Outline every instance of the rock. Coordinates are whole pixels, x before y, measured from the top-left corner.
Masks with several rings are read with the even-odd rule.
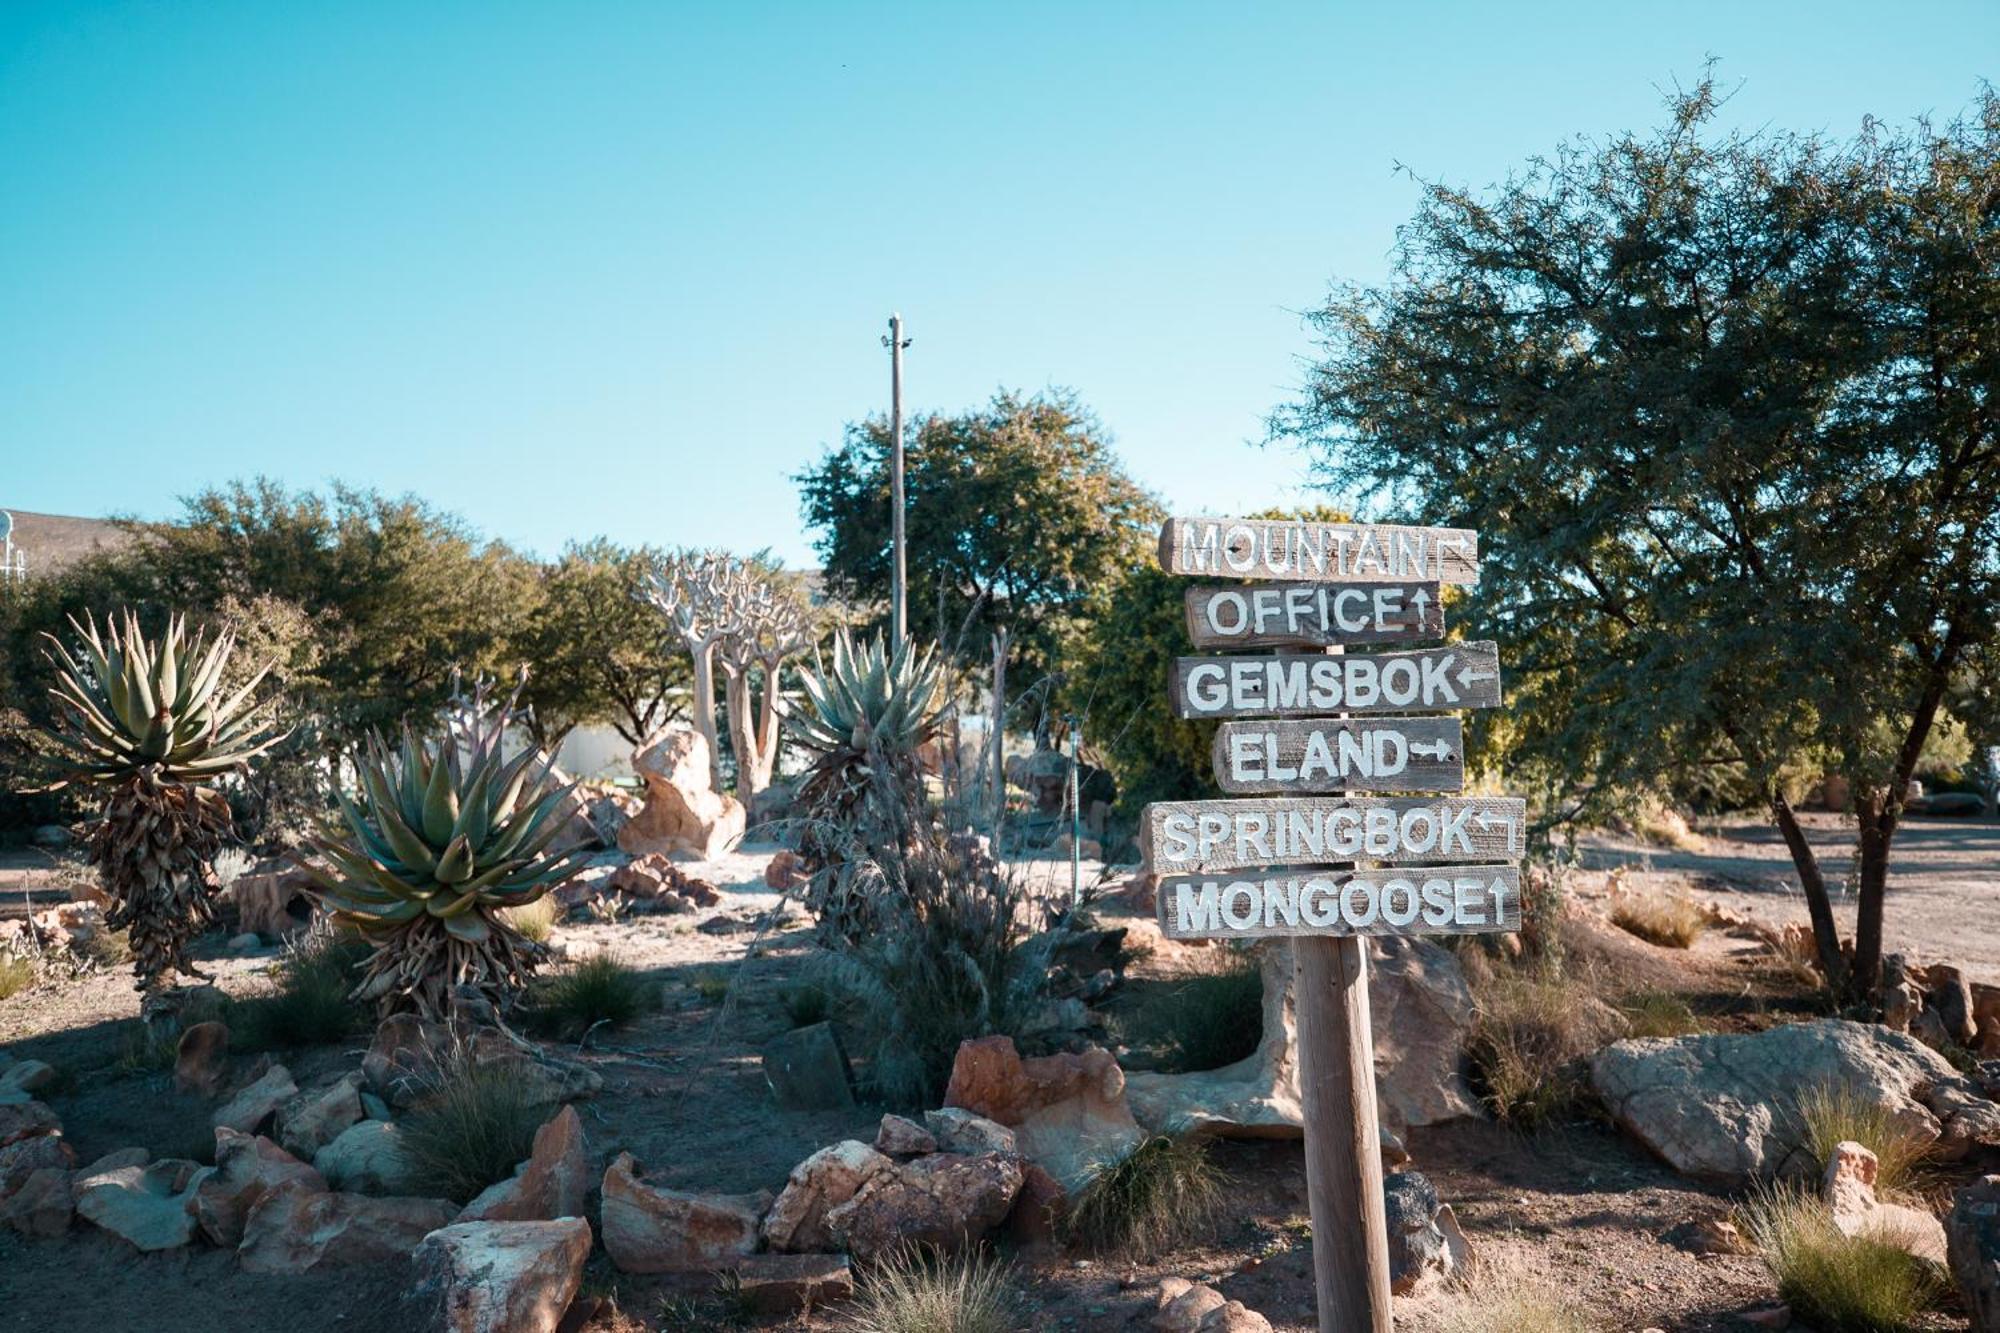
[[[1157,1309],[1148,1327],[1163,1333],[1270,1333],[1271,1326],[1265,1318],[1236,1301],[1229,1300],[1213,1288],[1192,1283],[1185,1279],[1170,1277],[1162,1280]]]
[[[1892,953],[1884,957],[1882,983],[1883,1005],[1883,1024],[1896,1031],[1908,1032],[1924,1006],[1924,991],[1911,974],[1905,956]]]
[[[1059,1248],[1068,1214],[1068,1195],[1060,1181],[1044,1167],[1032,1161],[1023,1163],[1022,1185],[1005,1222],[1008,1239],[1019,1249],[1047,1249]]]
[[[215,1168],[196,1185],[190,1206],[201,1231],[213,1244],[230,1249],[241,1243],[247,1216],[265,1197],[281,1190],[296,1189],[311,1193],[326,1192],[327,1182],[318,1170],[288,1153],[266,1138],[248,1135],[223,1127],[216,1130]]]
[[[385,1101],[374,1093],[365,1089],[358,1095],[364,1114],[364,1118],[385,1121],[393,1119],[391,1109]]]
[[[20,1186],[0,1201],[0,1221],[24,1236],[47,1238],[61,1236],[68,1231],[74,1216],[74,1201],[71,1171],[47,1166],[32,1172]]]
[[[197,1226],[190,1202],[202,1171],[193,1163],[166,1158],[146,1166],[129,1166],[78,1176],[73,1183],[76,1213],[145,1253],[178,1248],[192,1241]]]
[[[848,1109],[855,1105],[848,1059],[830,1022],[820,1022],[788,1031],[764,1047],[762,1061],[766,1079],[781,1110],[823,1110]]]
[[[426,1235],[412,1254],[416,1278],[407,1300],[423,1320],[421,1327],[448,1333],[554,1333],[579,1289],[592,1238],[589,1224],[579,1216],[557,1220],[457,1222]]]
[[[403,1188],[404,1160],[399,1128],[391,1121],[363,1120],[352,1125],[314,1155],[313,1165],[333,1189],[378,1196],[393,1195]]]
[[[1412,1170],[1389,1175],[1384,1182],[1385,1211],[1389,1246],[1391,1291],[1407,1296],[1429,1277],[1447,1278],[1465,1262],[1462,1233],[1426,1177]],[[1458,1247],[1451,1245],[1443,1220],[1457,1236]]]
[[[236,906],[238,931],[274,941],[292,938],[309,931],[315,917],[315,900],[312,896],[313,880],[303,870],[278,862],[277,868],[239,875],[229,888],[228,897]]]
[[[1971,792],[1944,792],[1928,796],[1923,800],[1921,813],[1933,817],[1976,817],[1984,813],[1986,803],[1979,794]]]
[[[866,1182],[881,1171],[893,1169],[893,1160],[858,1140],[847,1140],[817,1151],[796,1166],[761,1223],[761,1233],[768,1248],[782,1252],[816,1252],[837,1249],[825,1219],[830,1210],[849,1201]]]
[[[751,1313],[763,1317],[777,1317],[848,1299],[853,1295],[854,1282],[846,1256],[811,1254],[758,1254],[743,1257],[730,1267],[735,1295]]]
[[[12,1063],[0,1072],[0,1090],[32,1094],[47,1088],[55,1080],[55,1069],[41,1060],[25,1059]]]
[[[1735,1317],[1741,1323],[1754,1328],[1766,1328],[1780,1330],[1790,1328],[1794,1319],[1789,1305],[1779,1304],[1739,1312]]]
[[[1953,1207],[1946,1226],[1948,1265],[1970,1312],[1972,1333],[2000,1333],[2000,1175],[1988,1175],[1953,1192]]]
[[[342,1192],[314,1193],[299,1188],[266,1194],[249,1212],[237,1256],[244,1271],[266,1273],[304,1273],[320,1268],[385,1262],[406,1257],[426,1235],[450,1223],[456,1210],[446,1200],[398,1197],[380,1198]]]
[[[211,1020],[195,1024],[184,1030],[179,1041],[173,1082],[177,1090],[205,1097],[215,1097],[227,1072],[230,1031],[225,1023]]]
[[[1945,1155],[1963,1155],[1974,1143],[2000,1143],[2000,1107],[1984,1099],[1948,1062],[1914,1038],[1877,1025],[1824,1019],[1752,1033],[1618,1041],[1592,1060],[1592,1083],[1619,1124],[1680,1172],[1735,1186],[1780,1174],[1812,1172],[1818,1165],[1803,1145],[1803,1130],[1793,1109],[1800,1089],[1836,1084],[1860,1094]]]
[[[74,1166],[74,1154],[62,1134],[53,1132],[24,1137],[0,1149],[0,1199],[4,1199],[22,1186],[30,1175],[39,1170],[52,1168],[66,1170]]]
[[[900,1115],[886,1114],[881,1119],[874,1146],[878,1152],[897,1157],[925,1155],[939,1151],[936,1139],[926,1128]]]
[[[1661,1235],[1661,1241],[1691,1254],[1748,1254],[1753,1249],[1735,1225],[1724,1218],[1704,1217],[1685,1220]]]
[[[1227,1137],[1298,1137],[1302,1123],[1297,1080],[1296,1031],[1292,987],[1292,951],[1287,941],[1270,941],[1256,948],[1263,981],[1262,1039],[1255,1054],[1222,1069],[1183,1074],[1127,1073],[1126,1101],[1137,1122],[1153,1132],[1171,1134],[1212,1134]]]
[[[1023,1060],[1010,1037],[994,1036],[961,1043],[944,1099],[947,1107],[964,1108],[1012,1130],[1019,1153],[1048,1170],[1067,1191],[1079,1188],[1099,1165],[1121,1161],[1147,1138],[1125,1103],[1125,1077],[1112,1054],[1098,1047]],[[984,1146],[1008,1150],[995,1143]]]
[[[43,824],[35,827],[29,837],[34,846],[48,848],[60,848],[68,846],[72,840],[71,832],[67,827],[56,824]]]
[[[1848,1236],[1864,1236],[1904,1249],[1919,1258],[1943,1265],[1946,1261],[1946,1237],[1942,1225],[1932,1214],[1919,1209],[1878,1200],[1875,1190],[1879,1164],[1876,1154],[1861,1144],[1845,1140],[1835,1146],[1822,1178],[1822,1190],[1835,1226]]]
[[[297,1095],[299,1090],[284,1065],[273,1065],[259,1077],[235,1093],[212,1116],[212,1124],[251,1134],[258,1132],[268,1120],[275,1115],[279,1107]]]
[[[0,1148],[24,1139],[61,1131],[61,1122],[54,1112],[40,1102],[17,1093],[17,1100],[0,1101]]]
[[[1018,1153],[1018,1143],[1014,1132],[1005,1126],[963,1108],[949,1107],[925,1112],[926,1127],[938,1144],[938,1151],[945,1153],[972,1154],[994,1152],[1013,1155]]]
[[[618,847],[634,856],[682,851],[711,860],[741,838],[747,821],[744,807],[732,797],[714,791],[709,743],[697,730],[676,730],[634,753],[633,767],[646,784],[645,805],[618,831]]]
[[[1958,967],[1937,963],[1926,970],[1925,977],[1930,992],[1925,1007],[1938,1013],[1948,1039],[1958,1046],[1969,1047],[1977,1037],[1973,998],[1969,984]]]
[[[573,1107],[567,1106],[536,1131],[530,1156],[508,1180],[494,1184],[468,1204],[459,1217],[460,1222],[497,1221],[533,1221],[583,1217],[589,1184],[589,1161],[582,1121]]]
[[[351,1072],[315,1090],[299,1094],[279,1109],[277,1116],[278,1142],[289,1154],[309,1160],[322,1148],[363,1117],[360,1099],[361,1073]]]
[[[716,906],[721,900],[719,890],[711,882],[689,876],[665,853],[655,852],[638,857],[614,871],[605,883],[605,888],[641,900],[674,899],[674,910],[688,910],[695,906]]]
[[[149,1150],[137,1145],[107,1153],[85,1166],[77,1173],[79,1178],[129,1167],[143,1167],[151,1163],[153,1159]]]
[[[897,1164],[872,1176],[851,1200],[829,1211],[826,1221],[835,1241],[858,1259],[870,1262],[903,1246],[926,1246],[947,1253],[975,1243],[1006,1218],[1022,1184],[1023,1172],[1020,1160],[997,1152],[969,1156],[941,1153]]]
[[[729,1260],[752,1253],[757,1247],[759,1222],[770,1200],[768,1194],[734,1196],[693,1194],[656,1187],[639,1179],[637,1161],[628,1153],[621,1153],[606,1171],[602,1188],[602,1239],[607,1252],[618,1269],[630,1273],[704,1271],[726,1266]]]
[[[774,855],[765,868],[764,881],[767,887],[785,893],[802,885],[809,877],[798,854],[790,849],[783,849]]]
[[[1395,1129],[1434,1125],[1481,1114],[1466,1078],[1466,1052],[1477,1008],[1456,956],[1438,944],[1416,939],[1385,937],[1372,940],[1369,997],[1381,1122]]]

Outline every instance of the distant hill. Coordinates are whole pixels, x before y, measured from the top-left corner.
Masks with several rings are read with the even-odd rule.
[[[31,577],[56,572],[97,551],[118,549],[130,544],[134,538],[129,532],[107,520],[72,516],[45,514],[15,509],[10,511],[14,520],[11,540],[14,551],[26,553],[26,573]]]

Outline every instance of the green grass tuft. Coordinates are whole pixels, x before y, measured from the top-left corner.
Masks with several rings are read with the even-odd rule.
[[[1198,1072],[1225,1067],[1254,1054],[1262,1037],[1263,1005],[1261,969],[1253,955],[1232,950],[1221,953],[1213,969],[1179,979],[1152,991],[1122,1019],[1121,1034],[1130,1046],[1158,1052],[1153,1068],[1170,1073]]]
[[[1661,893],[1630,893],[1619,897],[1610,913],[1612,922],[1632,934],[1657,946],[1678,949],[1688,949],[1706,929],[1707,921],[1700,909],[1684,897]]]
[[[1615,1006],[1626,1022],[1625,1036],[1635,1038],[1678,1037],[1709,1031],[1709,1027],[1680,996],[1667,991],[1643,990],[1628,994],[1616,1001]]]
[[[37,970],[32,960],[17,957],[10,953],[0,953],[0,1000],[8,999],[30,988],[37,979]]]
[[[1519,1128],[1533,1129],[1588,1113],[1596,1105],[1583,1068],[1584,1058],[1623,1031],[1621,1016],[1598,999],[1594,988],[1572,971],[1552,972],[1500,969],[1474,983],[1478,1009],[1469,1049],[1474,1084],[1498,1120]]]
[[[607,954],[600,953],[562,970],[537,979],[528,990],[523,1019],[534,1032],[568,1041],[579,1040],[599,1025],[615,1029],[629,1024],[656,1004],[656,991],[637,971]]]
[[[689,983],[693,989],[702,999],[711,1003],[718,1003],[725,999],[729,992],[731,985],[730,978],[719,972],[702,972],[693,977]]]
[[[1207,1235],[1223,1202],[1225,1178],[1208,1157],[1206,1146],[1195,1139],[1151,1138],[1123,1160],[1101,1166],[1077,1192],[1071,1204],[1068,1225],[1070,1237],[1094,1252],[1136,1256],[1166,1252]]]
[[[1794,1190],[1772,1190],[1752,1201],[1742,1212],[1750,1235],[1776,1282],[1780,1296],[1800,1320],[1823,1333],[1902,1333],[1944,1293],[1946,1284],[1938,1267],[1880,1239],[1842,1234],[1821,1202]]]
[[[807,1027],[825,1021],[832,1016],[834,1006],[832,993],[818,981],[804,981],[785,988],[780,999],[791,1028]]]
[[[535,1099],[530,1084],[514,1070],[500,1065],[477,1066],[462,1056],[447,1061],[428,1093],[401,1123],[406,1188],[412,1194],[446,1198],[463,1203],[497,1181],[506,1179],[531,1150],[534,1135],[548,1117],[550,1108]]]
[[[363,1032],[371,1015],[368,1005],[350,998],[361,966],[373,950],[365,940],[354,934],[318,932],[289,949],[276,967],[274,990],[232,1001],[223,1017],[230,1027],[233,1047],[249,1051],[331,1044]]]
[[[1003,1263],[982,1253],[943,1260],[905,1250],[882,1262],[863,1280],[854,1305],[839,1328],[845,1333],[1011,1333],[1020,1326],[1017,1298],[1009,1271]]]
[[[1929,1145],[1898,1120],[1886,1105],[1847,1085],[1827,1083],[1808,1087],[1797,1096],[1796,1111],[1804,1129],[1804,1144],[1822,1171],[1840,1142],[1855,1141],[1876,1154],[1878,1165],[1875,1189],[1883,1196],[1910,1191],[1930,1152]]]

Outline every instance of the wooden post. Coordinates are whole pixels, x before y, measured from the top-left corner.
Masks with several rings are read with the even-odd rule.
[[[1300,1088],[1318,1317],[1321,1333],[1390,1333],[1392,1325],[1383,1177],[1373,1063],[1366,940],[1353,936],[1304,935],[1294,938]]]
[[[992,697],[992,720],[991,729],[993,796],[994,803],[992,823],[992,854],[997,861],[1003,858],[1002,841],[1006,796],[1004,741],[1005,703],[1005,685],[1008,633],[1004,626],[995,630],[993,640]]]

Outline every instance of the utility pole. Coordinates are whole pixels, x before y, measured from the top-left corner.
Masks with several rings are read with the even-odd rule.
[[[905,516],[905,472],[902,393],[903,352],[912,341],[904,337],[901,317],[898,312],[889,318],[889,335],[882,340],[890,350],[892,363],[892,399],[891,422],[892,452],[892,537],[893,559],[891,652],[902,648],[907,633],[907,594]]]

